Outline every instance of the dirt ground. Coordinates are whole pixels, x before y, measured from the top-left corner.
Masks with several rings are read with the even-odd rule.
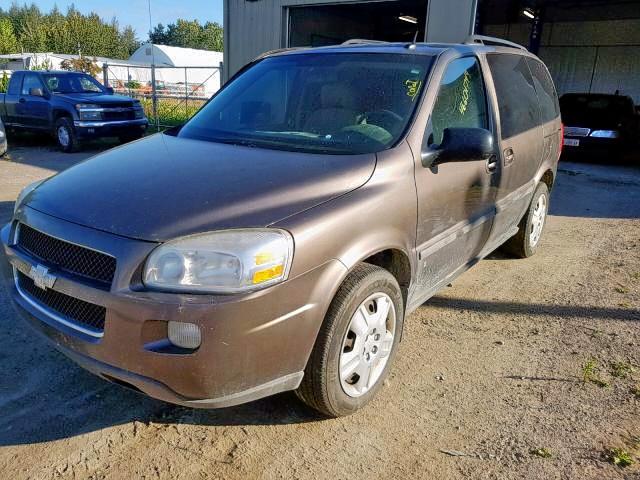
[[[10,306],[5,292],[0,292],[0,479],[89,478],[93,479],[174,478],[276,479],[465,478],[496,479],[640,479],[640,324],[640,168],[562,162],[552,198],[551,214],[538,254],[529,260],[515,260],[495,252],[410,316],[392,374],[377,399],[364,410],[346,419],[320,420],[289,393],[237,407],[214,411],[192,410],[160,403],[106,382],[78,368],[21,324]],[[68,155],[57,153],[44,143],[34,147],[26,140],[0,166],[0,221],[7,222],[20,187],[90,156],[90,152]],[[626,468],[612,465],[607,453],[614,447],[625,450],[636,463]]]

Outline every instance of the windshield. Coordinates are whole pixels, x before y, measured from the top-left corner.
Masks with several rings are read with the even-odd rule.
[[[44,74],[43,77],[49,89],[52,93],[60,93],[64,94],[73,93],[92,93],[101,94],[105,91],[102,85],[90,75],[81,73],[63,73],[59,74]]]
[[[392,147],[403,133],[413,115],[433,60],[431,56],[411,54],[323,53],[286,55],[264,59],[239,76],[215,97],[183,127],[178,136],[188,138],[274,149],[335,154],[355,154],[376,152]]]

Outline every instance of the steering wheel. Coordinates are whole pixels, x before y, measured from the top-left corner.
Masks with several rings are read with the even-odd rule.
[[[381,109],[365,113],[365,118],[367,123],[381,127],[390,132],[396,132],[403,122],[404,121],[402,117],[393,111],[386,109]]]

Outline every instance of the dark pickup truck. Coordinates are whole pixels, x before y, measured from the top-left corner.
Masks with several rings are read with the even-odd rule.
[[[140,102],[131,98],[114,94],[112,89],[105,87],[88,74],[76,72],[44,71],[17,71],[12,74],[6,94],[0,94],[0,117],[7,128],[49,133],[53,135],[61,149],[66,152],[77,150],[82,140],[103,137],[118,137],[121,142],[127,142],[143,136],[148,124]]]

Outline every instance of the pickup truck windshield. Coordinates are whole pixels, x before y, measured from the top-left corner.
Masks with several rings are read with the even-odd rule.
[[[219,93],[181,129],[179,137],[273,149],[334,154],[355,154],[376,152],[392,147],[404,132],[411,119],[418,103],[433,61],[432,56],[417,54],[323,53],[319,54],[295,54],[266,58],[241,74]]]
[[[80,73],[50,73],[41,75],[46,83],[49,90],[53,93],[67,94],[72,93],[90,93],[101,94],[106,92],[101,84],[89,75]]]

